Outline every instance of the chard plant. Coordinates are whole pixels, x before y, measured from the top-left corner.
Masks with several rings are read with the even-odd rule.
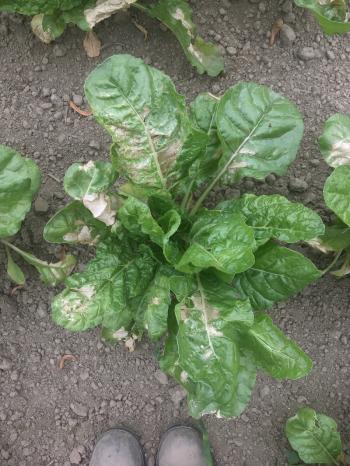
[[[25,277],[23,272],[14,260],[12,254],[15,253],[28,263],[37,269],[43,282],[48,284],[55,285],[63,281],[67,274],[71,272],[75,264],[75,260],[73,256],[69,254],[62,260],[56,263],[48,263],[37,258],[33,255],[22,250],[11,242],[12,237],[20,230],[22,222],[30,209],[32,201],[40,187],[41,181],[41,176],[40,171],[36,164],[31,160],[22,156],[14,150],[4,145],[0,145],[0,244],[5,248],[7,259],[7,272],[11,280],[20,285],[25,284]]]
[[[327,34],[345,33],[350,32],[350,21],[349,23],[350,15],[349,4],[348,0],[294,0],[296,5],[307,9],[314,15],[324,32]]]
[[[196,27],[192,20],[192,10],[186,0],[156,0],[152,1],[130,0],[46,0],[0,0],[0,11],[16,12],[25,15],[32,16],[32,30],[43,42],[48,43],[61,36],[68,24],[76,25],[84,31],[92,31],[95,25],[119,11],[132,7],[137,9],[160,21],[170,30],[174,33],[181,45],[187,58],[200,74],[205,73],[211,76],[216,76],[223,71],[223,59],[217,47],[211,43],[205,41],[198,35]]]
[[[73,200],[50,220],[43,231],[45,239],[55,243],[86,244],[96,248],[96,254],[83,271],[67,277],[65,289],[55,297],[52,304],[53,318],[60,325],[71,331],[83,331],[101,325],[102,338],[111,342],[123,340],[129,349],[145,334],[153,341],[161,340],[160,366],[187,390],[190,413],[195,417],[211,412],[219,416],[238,416],[250,400],[258,368],[278,379],[297,379],[308,374],[312,367],[311,359],[274,324],[266,310],[295,294],[320,277],[321,273],[310,260],[287,245],[310,240],[324,233],[324,226],[319,216],[311,210],[282,196],[245,194],[241,198],[221,202],[212,209],[203,207],[208,195],[217,184],[231,184],[247,176],[261,180],[271,173],[283,175],[296,156],[303,132],[303,120],[297,108],[285,98],[264,86],[242,82],[228,89],[220,99],[204,92],[186,108],[185,98],[178,94],[170,78],[136,58],[128,55],[117,55],[110,58],[94,70],[85,81],[85,93],[94,116],[112,137],[111,162],[91,161],[85,164],[73,164],[65,175],[64,188]]]
[[[296,453],[294,460],[289,460],[289,464],[293,465],[310,464],[332,464],[339,466],[343,464],[347,464],[345,455],[343,452],[341,438],[337,428],[337,424],[334,419],[323,414],[318,413],[312,408],[305,407],[299,409],[296,414],[287,421],[285,428],[285,432],[289,442]]]
[[[326,181],[323,192],[326,205],[335,215],[335,220],[333,224],[326,226],[324,235],[310,242],[310,244],[325,253],[335,253],[334,265],[342,259],[342,264],[340,268],[332,272],[335,276],[342,277],[350,273],[350,119],[347,115],[339,114],[335,114],[326,121],[323,132],[319,140],[319,147],[324,159],[334,170]]]

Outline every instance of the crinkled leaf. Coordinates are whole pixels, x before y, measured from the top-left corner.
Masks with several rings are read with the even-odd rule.
[[[41,260],[36,257],[35,256],[20,249],[11,243],[6,242],[6,245],[22,257],[25,261],[31,265],[36,268],[40,275],[41,280],[46,284],[50,285],[55,286],[64,281],[67,276],[71,273],[74,268],[76,261],[75,257],[70,254],[65,255],[63,259],[55,263],[50,263]]]
[[[254,233],[252,229],[246,225],[243,215],[237,214],[233,214],[226,212],[202,210],[197,216],[189,234],[190,245],[181,258],[176,267],[179,270],[188,273],[194,273],[206,268],[213,267],[222,272],[232,275],[236,273],[242,272],[252,266],[254,262],[254,258],[253,251],[255,247]]]
[[[330,34],[343,33],[350,32],[349,13],[347,9],[346,0],[294,0],[296,5],[310,10],[314,15],[325,33]]]
[[[108,229],[104,223],[94,218],[89,210],[79,201],[73,201],[57,212],[49,221],[45,226],[43,234],[45,240],[54,243],[80,244],[95,245],[108,234]]]
[[[0,145],[0,238],[11,236],[17,233],[25,216],[30,209],[32,201],[40,186],[41,180],[40,170],[34,162],[21,156],[18,152],[4,145]]]
[[[152,281],[142,297],[141,296],[137,306],[136,317],[135,319],[139,332],[141,332],[146,329],[151,340],[157,340],[166,333],[168,320],[168,310],[171,303],[170,282],[172,271],[173,270],[160,266],[156,272]]]
[[[302,240],[306,241],[316,237],[324,233],[324,225],[319,215],[308,208],[299,203],[291,202],[283,196],[277,195],[265,195],[257,196],[253,194],[247,194],[236,200],[229,200],[219,204],[218,209],[233,213],[240,213],[245,217],[247,225],[253,228],[255,233],[255,239],[259,245],[266,243],[269,239],[273,238],[290,243],[294,243]]]
[[[171,263],[176,262],[180,253],[174,243],[169,240],[175,234],[179,227],[182,219],[176,210],[171,210],[166,213],[156,221],[153,216],[148,205],[134,198],[130,197],[124,203],[120,209],[118,215],[119,220],[126,229],[135,235],[146,235],[155,243],[162,247],[166,259]]]
[[[254,309],[261,310],[272,307],[274,303],[285,300],[301,291],[305,287],[320,277],[321,273],[314,265],[311,261],[298,252],[292,250],[278,245],[272,242],[270,242],[259,248],[255,255],[255,263],[249,270],[235,276],[233,284],[244,296],[249,298]]]
[[[21,269],[14,261],[11,255],[10,251],[8,247],[6,247],[7,259],[7,273],[12,281],[19,285],[24,285],[25,281],[25,277],[22,270]]]
[[[196,27],[192,21],[192,11],[186,0],[157,0],[146,10],[152,17],[156,18],[166,25],[175,35],[179,41],[189,61],[196,68],[199,73],[206,73],[210,76],[216,76],[224,70],[224,62],[219,50],[215,45],[205,41],[197,35]]]
[[[109,226],[115,222],[115,218],[118,205],[118,196],[109,193],[109,190],[116,180],[117,174],[110,163],[95,161],[90,161],[84,165],[77,163],[71,165],[67,171],[64,178],[64,186],[65,190],[73,199],[82,201],[85,207],[92,213],[93,217],[99,220]]]
[[[321,136],[319,140],[319,144],[321,152],[326,162],[332,167],[336,167],[342,165],[346,165],[350,164],[350,117],[342,114],[334,114],[326,122]]]
[[[336,168],[326,181],[323,192],[326,205],[347,225],[350,226],[350,165],[344,165]]]
[[[219,416],[226,416],[239,415],[249,400],[255,382],[256,372],[255,364],[247,352],[241,352],[234,340],[235,336],[232,326],[251,325],[253,318],[251,308],[247,300],[241,301],[230,287],[214,278],[203,276],[198,283],[198,291],[175,307],[175,311],[178,327],[174,334],[170,335],[161,362],[161,367],[176,378],[185,388],[188,392],[188,399],[191,415],[197,417],[206,413],[215,413]]]
[[[107,18],[111,16],[119,10],[127,8],[138,0],[101,0],[93,3],[91,7],[84,10],[84,15],[85,19],[90,28],[92,28],[98,23]]]
[[[186,193],[190,185],[192,192],[202,184],[207,182],[212,177],[216,170],[221,153],[220,148],[221,144],[218,137],[216,125],[216,112],[218,99],[208,93],[200,94],[191,104],[191,117],[193,128],[189,133],[178,156],[172,173],[175,179],[174,187],[177,193]]]
[[[333,419],[323,414],[319,414],[312,408],[305,407],[298,410],[295,416],[289,419],[286,424],[285,431],[288,439],[293,449],[297,451],[301,459],[308,464],[314,463],[321,464],[338,464],[338,458],[342,452],[341,436],[337,430],[337,424]]]
[[[277,379],[298,379],[308,374],[312,368],[312,361],[301,349],[295,342],[287,338],[281,330],[274,325],[270,317],[264,314],[260,314],[255,318],[255,322],[248,330],[244,337],[244,344],[252,351],[257,362],[268,374]]]
[[[88,77],[85,84],[85,92],[94,115],[97,120],[110,134],[114,142],[111,153],[114,165],[120,174],[136,184],[162,188],[166,186],[166,175],[173,164],[177,154],[183,143],[187,130],[188,117],[186,111],[184,98],[177,93],[171,79],[161,72],[147,65],[141,60],[128,55],[117,55],[110,58],[96,68]]]
[[[263,179],[270,173],[284,175],[288,167],[295,159],[303,133],[303,123],[301,115],[294,104],[285,98],[266,87],[257,84],[241,82],[225,92],[218,105],[217,116],[217,126],[220,138],[225,149],[224,154],[220,161],[222,176],[224,181],[236,180],[245,176]]]
[[[96,257],[90,261],[83,272],[74,274],[66,280],[66,289],[55,297],[52,303],[53,317],[56,322],[69,330],[82,331],[96,326],[100,324],[117,332],[121,329],[128,329],[134,318],[132,308],[129,304],[131,299],[143,294],[153,277],[155,263],[151,253],[146,246],[133,246],[124,238],[113,237],[98,244],[96,252]]]

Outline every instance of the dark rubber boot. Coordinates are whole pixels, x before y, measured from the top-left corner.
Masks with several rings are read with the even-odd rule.
[[[204,453],[202,438],[198,431],[190,427],[180,426],[169,429],[163,436],[158,453],[157,462],[157,466],[207,466],[207,460]]]
[[[94,449],[90,463],[90,466],[145,466],[144,457],[140,444],[134,435],[127,431],[122,429],[111,429],[103,434],[97,443]]]

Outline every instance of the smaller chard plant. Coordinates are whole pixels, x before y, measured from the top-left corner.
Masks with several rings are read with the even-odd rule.
[[[4,145],[0,145],[0,244],[5,248],[7,259],[7,272],[11,280],[20,285],[25,284],[25,277],[23,272],[14,260],[12,254],[15,253],[28,263],[36,268],[43,282],[52,285],[56,285],[64,280],[67,274],[71,272],[75,264],[75,260],[73,256],[68,253],[63,260],[56,263],[50,263],[40,260],[33,255],[20,249],[19,247],[12,243],[11,238],[20,230],[22,222],[29,211],[33,200],[40,187],[41,181],[41,176],[40,171],[36,164],[31,160],[22,156],[14,150]]]
[[[91,161],[85,164],[73,164],[66,173],[63,187],[73,200],[50,220],[43,231],[45,239],[54,243],[85,244],[96,248],[96,254],[83,271],[66,278],[66,288],[53,299],[53,319],[68,330],[81,332],[100,325],[103,339],[112,342],[123,340],[131,351],[143,334],[162,344],[159,356],[161,368],[187,389],[190,412],[195,418],[210,412],[220,416],[238,416],[250,399],[258,368],[278,379],[297,379],[308,374],[312,367],[311,359],[274,324],[265,310],[295,294],[320,277],[321,273],[310,260],[287,245],[310,240],[324,233],[324,226],[319,216],[311,210],[280,195],[260,196],[250,194],[220,203],[210,210],[202,205],[217,184],[232,184],[247,176],[261,180],[271,173],[283,175],[296,156],[303,132],[303,119],[294,104],[266,87],[251,83],[237,83],[219,99],[207,93],[201,94],[187,107],[183,96],[179,95],[169,77],[130,55],[118,55],[110,58],[95,69],[86,80],[85,93],[94,116],[112,137],[111,162]]]
[[[295,451],[295,455],[290,455],[289,465],[315,464],[332,464],[337,466],[348,464],[344,453],[343,452],[341,438],[337,428],[337,423],[331,418],[323,414],[318,413],[312,408],[305,407],[299,409],[296,414],[287,421],[285,428],[286,435],[290,444]]]
[[[343,114],[335,114],[326,121],[323,132],[319,140],[319,146],[322,155],[327,164],[335,169],[326,181],[323,192],[326,205],[335,215],[335,220],[333,224],[326,226],[324,235],[310,242],[310,244],[325,253],[335,253],[335,258],[332,264],[335,265],[338,261],[342,260],[342,264],[340,268],[331,273],[338,277],[342,277],[350,273],[350,117]]]
[[[6,0],[0,0],[0,11],[16,12],[25,15],[32,16],[32,30],[43,42],[49,43],[61,36],[69,24],[77,25],[81,29],[87,32],[86,40],[93,43],[99,50],[100,44],[96,36],[90,33],[98,23],[118,12],[132,7],[160,21],[175,35],[182,47],[187,58],[200,74],[205,73],[211,76],[216,76],[224,70],[223,58],[215,45],[204,40],[198,35],[196,26],[192,20],[192,10],[186,0],[156,0],[152,1],[130,0]]]
[[[326,34],[334,34],[339,33],[341,34],[350,32],[350,23],[349,21],[350,17],[349,4],[348,0],[294,0],[296,5],[310,10],[318,21],[321,27]]]

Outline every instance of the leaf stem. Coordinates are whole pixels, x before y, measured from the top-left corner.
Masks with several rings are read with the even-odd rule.
[[[343,250],[342,250],[338,252],[331,263],[322,271],[322,276],[329,272],[334,266],[337,262],[343,252]]]
[[[187,191],[182,201],[181,206],[185,211],[190,197],[191,195],[193,185],[194,181],[192,180],[189,184]]]

